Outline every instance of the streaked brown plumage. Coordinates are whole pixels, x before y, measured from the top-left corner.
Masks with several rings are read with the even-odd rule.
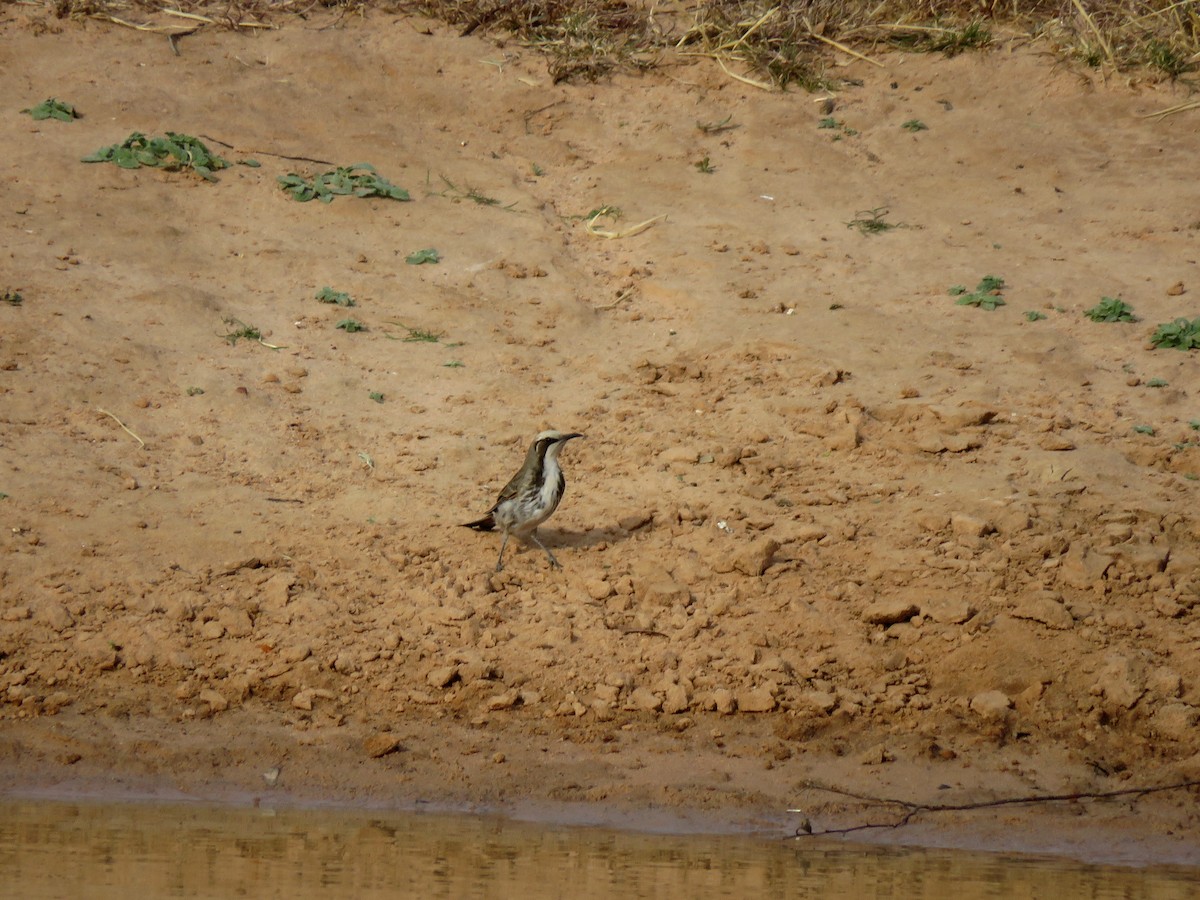
[[[483,532],[499,528],[504,535],[496,568],[497,573],[502,570],[504,552],[510,535],[530,540],[542,549],[553,567],[561,568],[556,558],[538,539],[536,529],[554,513],[565,491],[565,480],[557,457],[567,441],[584,435],[577,433],[565,433],[548,429],[537,436],[527,452],[523,465],[501,492],[496,502],[484,517],[464,525]]]

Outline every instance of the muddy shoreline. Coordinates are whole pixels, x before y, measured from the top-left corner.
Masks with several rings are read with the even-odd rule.
[[[136,723],[134,741],[115,746],[93,744],[91,723],[30,724],[7,732],[0,744],[1,797],[9,799],[80,800],[88,802],[216,803],[238,807],[381,810],[500,816],[520,821],[567,826],[599,826],[662,834],[744,834],[768,839],[837,844],[841,842],[1055,856],[1106,865],[1200,866],[1200,850],[1188,828],[1193,811],[1187,788],[1132,796],[1029,803],[967,811],[925,811],[900,825],[905,809],[848,796],[896,798],[930,806],[985,804],[1003,797],[1046,795],[1046,791],[1021,789],[1015,779],[999,790],[994,772],[938,765],[936,775],[955,779],[955,791],[943,782],[933,786],[928,768],[901,766],[864,778],[859,764],[844,765],[829,759],[809,759],[779,805],[767,802],[764,778],[751,767],[731,768],[725,754],[691,753],[684,772],[674,759],[612,767],[610,748],[571,752],[573,766],[562,765],[562,755],[541,747],[535,755],[494,750],[468,773],[461,762],[483,753],[469,729],[451,726],[395,732],[396,750],[376,759],[364,752],[369,741],[345,726],[323,736],[289,736],[240,715],[233,742],[224,728],[190,727],[184,741],[178,730],[151,722]],[[634,738],[634,747],[654,746],[653,740]],[[501,735],[489,745],[514,747]],[[523,729],[506,736],[520,743]]]

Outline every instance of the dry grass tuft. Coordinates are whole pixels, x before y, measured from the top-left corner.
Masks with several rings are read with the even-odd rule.
[[[555,83],[576,78],[595,80],[620,67],[648,67],[653,65],[662,42],[647,10],[625,0],[462,0],[402,0],[400,8],[459,26],[463,36],[480,31],[502,31],[546,54],[550,73]]]
[[[782,0],[703,0],[691,5],[679,0],[178,0],[46,0],[45,9],[56,18],[104,18],[125,25],[167,18],[176,26],[252,28],[325,8],[365,16],[374,10],[422,15],[456,26],[463,35],[488,32],[507,36],[544,53],[553,81],[600,78],[618,69],[651,68],[667,56],[705,56],[716,60],[731,77],[764,88],[781,89],[796,86],[811,90],[829,87],[831,60],[857,58],[870,62],[882,48],[953,54],[985,48],[997,41],[1034,41],[1086,66],[1153,80],[1187,80],[1200,71],[1200,0]]]
[[[950,55],[986,48],[998,40],[1043,42],[1055,52],[1092,66],[1174,80],[1200,70],[1200,0],[983,0],[881,0],[873,3],[860,0],[812,0],[802,3],[765,0],[704,0],[695,12],[695,20],[680,42],[680,51],[713,56],[732,73],[738,67],[781,89],[793,84],[813,90],[829,86],[828,61],[836,56],[866,58],[884,46],[914,52],[938,52]]]

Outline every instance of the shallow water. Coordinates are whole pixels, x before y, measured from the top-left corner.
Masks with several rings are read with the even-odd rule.
[[[778,840],[740,836],[643,834],[596,828],[543,826],[496,818],[455,815],[319,809],[277,810],[191,804],[30,801],[0,801],[0,896],[9,898],[276,897],[300,900],[312,897],[505,897],[538,898],[651,897],[991,898],[995,897],[1192,898],[1200,894],[1200,870],[1160,868],[1137,869],[1079,864],[1070,861],[953,851],[878,848],[841,843]]]

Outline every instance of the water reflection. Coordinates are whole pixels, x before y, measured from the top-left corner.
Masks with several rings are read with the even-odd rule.
[[[16,898],[279,897],[294,900],[322,896],[366,898],[408,896],[457,898],[518,896],[522,898],[661,897],[982,898],[987,897],[1194,898],[1200,890],[1200,872],[1181,869],[1131,869],[965,852],[880,849],[840,843],[791,842],[734,836],[677,836],[541,826],[492,818],[337,810],[271,810],[203,805],[0,801],[0,896]]]

